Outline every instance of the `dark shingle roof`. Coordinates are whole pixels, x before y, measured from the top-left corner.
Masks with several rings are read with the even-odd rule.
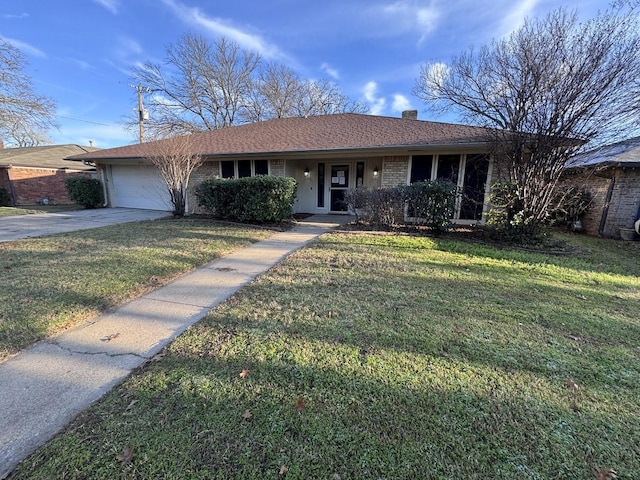
[[[603,167],[612,167],[621,166],[636,167],[640,166],[640,137],[635,137],[620,142],[598,148],[572,157],[566,164],[566,168]]]
[[[77,169],[84,169],[89,170],[94,168],[82,164],[67,162],[64,158],[75,155],[94,152],[100,150],[94,147],[85,147],[73,144],[65,145],[54,145],[31,147],[9,148],[4,148],[0,149],[0,165],[5,166],[12,165],[12,166],[49,168],[62,169],[60,168]]]
[[[335,152],[401,148],[417,148],[433,146],[477,144],[487,142],[488,130],[480,127],[358,114],[336,114],[304,118],[298,117],[277,119],[193,134],[191,138],[191,145],[197,154],[205,156],[218,156],[244,154],[263,154],[309,152]],[[148,151],[143,143],[98,151],[77,156],[73,160],[88,160],[142,158]]]

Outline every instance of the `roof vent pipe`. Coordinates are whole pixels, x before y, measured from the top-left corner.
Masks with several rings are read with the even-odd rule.
[[[402,118],[404,119],[417,120],[418,115],[418,111],[416,110],[406,110],[402,112]]]

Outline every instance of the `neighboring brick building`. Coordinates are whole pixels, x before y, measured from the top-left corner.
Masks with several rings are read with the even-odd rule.
[[[95,177],[96,173],[95,167],[77,162],[63,161],[65,157],[94,151],[99,149],[69,144],[71,145],[54,145],[44,146],[0,149],[0,187],[7,190],[12,205],[32,205],[40,203],[55,203],[59,204],[72,203],[67,194],[65,184],[65,180],[71,176],[81,175]]]
[[[592,205],[583,222],[586,232],[592,234],[597,234],[607,237],[620,237],[619,228],[633,228],[636,221],[640,219],[640,137],[635,137],[624,141],[603,147],[574,157],[567,165],[567,181],[573,184],[584,187],[592,193],[593,197]]]

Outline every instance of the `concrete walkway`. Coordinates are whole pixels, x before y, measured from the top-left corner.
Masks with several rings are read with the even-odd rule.
[[[349,220],[348,216],[316,216],[300,221],[291,231],[275,234],[267,239],[242,249],[183,276],[160,288],[111,312],[104,314],[81,326],[37,344],[0,364],[0,479],[4,478],[27,456],[61,430],[80,412],[126,378],[132,370],[150,359],[188,327],[201,319],[212,309],[238,290],[297,250],[329,230]]]
[[[87,209],[53,213],[0,217],[0,242],[14,241],[20,239],[55,234],[87,229],[122,223],[150,220],[171,216],[170,212],[124,208],[101,208],[97,209]]]

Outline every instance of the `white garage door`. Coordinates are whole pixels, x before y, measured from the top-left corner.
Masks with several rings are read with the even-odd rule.
[[[171,211],[172,207],[166,185],[156,168],[152,166],[115,166],[111,166],[111,202],[113,207],[123,207],[156,210]]]

